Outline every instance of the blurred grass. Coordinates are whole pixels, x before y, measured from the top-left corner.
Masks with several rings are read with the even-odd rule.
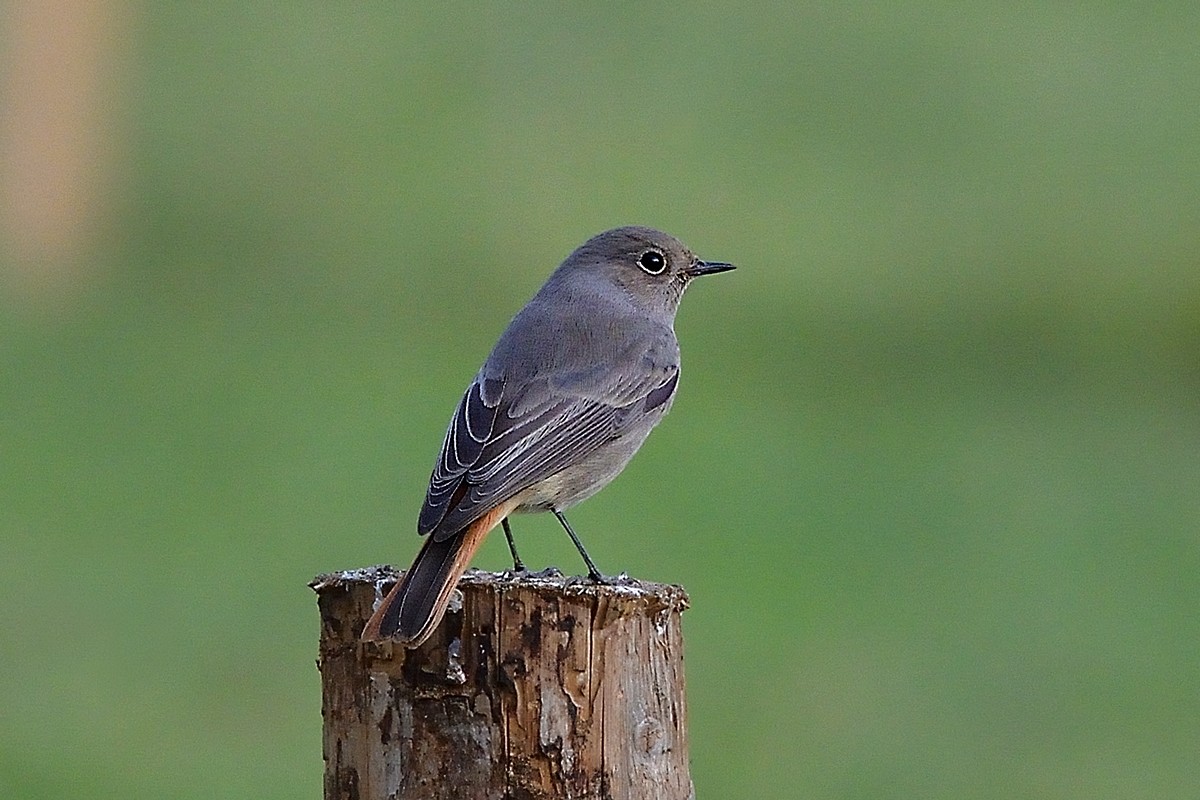
[[[742,270],[692,289],[677,322],[686,364],[679,403],[623,477],[572,516],[602,568],[686,584],[695,604],[686,617],[693,774],[700,797],[1193,797],[1200,782],[1199,464],[1200,278],[1196,262],[1200,152],[1195,7],[829,6],[412,7],[255,9],[226,5],[141,8],[128,90],[127,167],[114,230],[94,255],[95,277],[69,305],[8,302],[0,329],[0,633],[9,674],[0,696],[0,795],[7,797],[319,797],[321,772],[314,600],[303,584],[318,571],[408,559],[418,543],[411,530],[429,468],[456,397],[508,319],[565,253],[591,233],[627,221],[656,225]],[[515,527],[529,562],[578,566],[552,520],[524,518]],[[487,544],[480,565],[504,566],[503,542]]]

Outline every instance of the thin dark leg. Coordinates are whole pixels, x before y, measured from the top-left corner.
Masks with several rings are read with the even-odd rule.
[[[515,572],[525,572],[526,568],[518,554],[507,517],[502,520],[502,525],[508,545],[513,561],[513,568]]]
[[[582,557],[588,568],[589,578],[598,583],[605,583],[604,578],[595,565],[577,536],[562,513],[556,509],[552,509],[554,514],[562,525]]]

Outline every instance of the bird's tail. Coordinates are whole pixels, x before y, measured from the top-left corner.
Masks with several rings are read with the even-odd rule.
[[[443,616],[453,591],[487,533],[507,515],[509,508],[499,508],[474,522],[461,532],[440,541],[431,533],[410,568],[373,613],[361,636],[364,641],[394,639],[409,647],[417,647],[429,637]]]

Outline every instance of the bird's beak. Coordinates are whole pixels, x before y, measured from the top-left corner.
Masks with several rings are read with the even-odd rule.
[[[722,262],[708,262],[698,260],[685,270],[686,274],[690,277],[696,277],[704,275],[715,274],[735,269],[733,264]]]

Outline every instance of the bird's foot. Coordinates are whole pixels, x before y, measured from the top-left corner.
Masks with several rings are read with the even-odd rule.
[[[585,580],[596,585],[611,586],[618,586],[629,585],[635,582],[625,571],[615,575],[604,575],[597,570],[591,572],[586,576]]]

